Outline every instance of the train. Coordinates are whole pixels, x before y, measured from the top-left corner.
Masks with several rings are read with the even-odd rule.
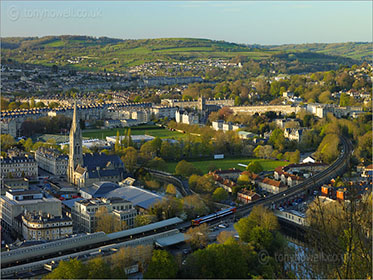
[[[232,208],[225,209],[209,215],[197,218],[193,220],[192,221],[192,226],[197,226],[203,223],[210,221],[235,213],[237,209],[236,207],[230,207]]]

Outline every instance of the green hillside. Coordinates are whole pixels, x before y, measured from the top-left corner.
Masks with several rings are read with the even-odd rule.
[[[23,63],[50,65],[56,64],[62,66],[70,65],[68,59],[80,57],[84,57],[83,61],[73,67],[82,69],[97,70],[118,71],[125,70],[131,66],[140,65],[146,62],[163,61],[177,61],[212,58],[230,58],[240,55],[246,56],[256,59],[260,59],[271,56],[276,51],[260,50],[242,45],[220,41],[213,41],[205,39],[185,39],[181,38],[163,39],[135,40],[121,40],[105,38],[97,38],[78,36],[60,36],[56,37],[30,38],[2,38],[2,52],[4,58],[10,58]]]
[[[65,35],[63,36],[50,36],[39,38],[35,37],[21,38],[2,38],[2,58],[4,62],[13,60],[21,63],[36,64],[50,66],[55,64],[62,67],[67,66],[80,70],[99,71],[126,71],[129,67],[143,64],[147,62],[164,61],[172,62],[189,61],[212,58],[230,59],[240,56],[247,60],[280,59],[287,62],[292,62],[296,56],[297,61],[305,64],[305,70],[313,64],[318,66],[323,65],[328,69],[332,66],[344,64],[352,64],[356,62],[350,58],[359,59],[366,56],[367,44],[350,43],[342,44],[339,48],[323,44],[306,45],[290,45],[266,47],[255,45],[246,45],[205,39],[183,38],[174,38],[131,40],[125,40],[102,37],[98,38],[85,36],[75,36]]]
[[[371,61],[372,57],[373,50],[372,43],[366,42],[350,42],[346,43],[324,43],[302,44],[295,44],[275,46],[271,46],[265,47],[270,50],[281,51],[288,51],[309,52],[313,52],[320,53],[328,55],[333,55],[346,57],[358,60],[364,60]]]

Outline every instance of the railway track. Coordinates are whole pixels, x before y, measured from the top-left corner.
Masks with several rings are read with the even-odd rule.
[[[329,166],[324,170],[316,175],[309,178],[303,182],[280,193],[272,195],[268,197],[252,202],[251,203],[237,208],[237,214],[241,214],[243,216],[248,214],[254,206],[261,205],[270,207],[282,201],[290,199],[304,193],[308,192],[313,189],[327,182],[334,177],[341,175],[345,170],[348,165],[349,161],[352,151],[352,145],[350,141],[343,136],[340,137],[342,144],[342,152],[338,158]]]

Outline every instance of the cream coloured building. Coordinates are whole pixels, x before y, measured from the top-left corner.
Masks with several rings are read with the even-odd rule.
[[[46,148],[45,147],[41,147],[36,151],[35,156],[35,158],[37,163],[39,167],[45,170],[54,175],[66,175],[68,164],[68,156],[66,155],[61,154],[58,150]]]
[[[66,237],[73,233],[73,227],[71,218],[64,216],[55,216],[48,214],[44,213],[26,212],[22,217],[22,234],[25,240],[54,240]]]
[[[1,178],[20,178],[27,177],[34,178],[38,176],[38,166],[36,161],[34,157],[27,155],[23,156],[17,156],[9,157],[3,158],[5,157],[0,157],[0,162]]]
[[[134,219],[137,214],[137,210],[133,206],[131,202],[121,198],[116,197],[114,198],[101,198],[87,199],[79,201],[76,201],[72,209],[71,213],[75,230],[79,232],[86,232],[91,233],[95,232],[96,224],[96,212],[102,207],[106,207],[108,213],[114,214],[118,220],[118,223],[124,221],[129,229],[134,226]]]

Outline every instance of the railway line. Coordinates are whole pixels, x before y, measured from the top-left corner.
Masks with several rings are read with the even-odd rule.
[[[22,272],[39,268],[41,263],[45,263],[52,259],[63,259],[70,256],[84,252],[93,252],[104,246],[108,246],[117,247],[118,245],[127,246],[128,242],[140,242],[141,238],[149,238],[171,230],[176,230],[185,229],[191,226],[191,222],[185,222],[178,217],[141,227],[110,234],[106,234],[102,232],[73,237],[24,248],[17,249],[1,253],[1,275],[5,276],[18,271]],[[339,157],[327,168],[321,172],[299,184],[280,193],[266,197],[243,206],[237,207],[235,215],[241,217],[249,214],[253,207],[259,205],[272,208],[282,202],[310,192],[315,188],[327,182],[331,179],[342,174],[348,166],[350,157],[352,150],[352,143],[342,135],[341,139],[342,147]],[[180,185],[184,186],[181,180],[162,172],[156,172],[160,176]],[[216,220],[223,221],[232,218],[230,214]]]
[[[280,193],[269,196],[265,198],[260,199],[243,206],[237,208],[237,214],[244,216],[248,214],[254,206],[261,205],[269,207],[274,207],[277,203],[281,203],[283,201],[291,199],[306,193],[310,193],[311,190],[321,185],[342,174],[348,166],[350,157],[352,152],[352,145],[350,141],[343,136],[340,137],[342,144],[342,151],[338,158],[327,168],[321,172],[309,178],[303,182]]]

